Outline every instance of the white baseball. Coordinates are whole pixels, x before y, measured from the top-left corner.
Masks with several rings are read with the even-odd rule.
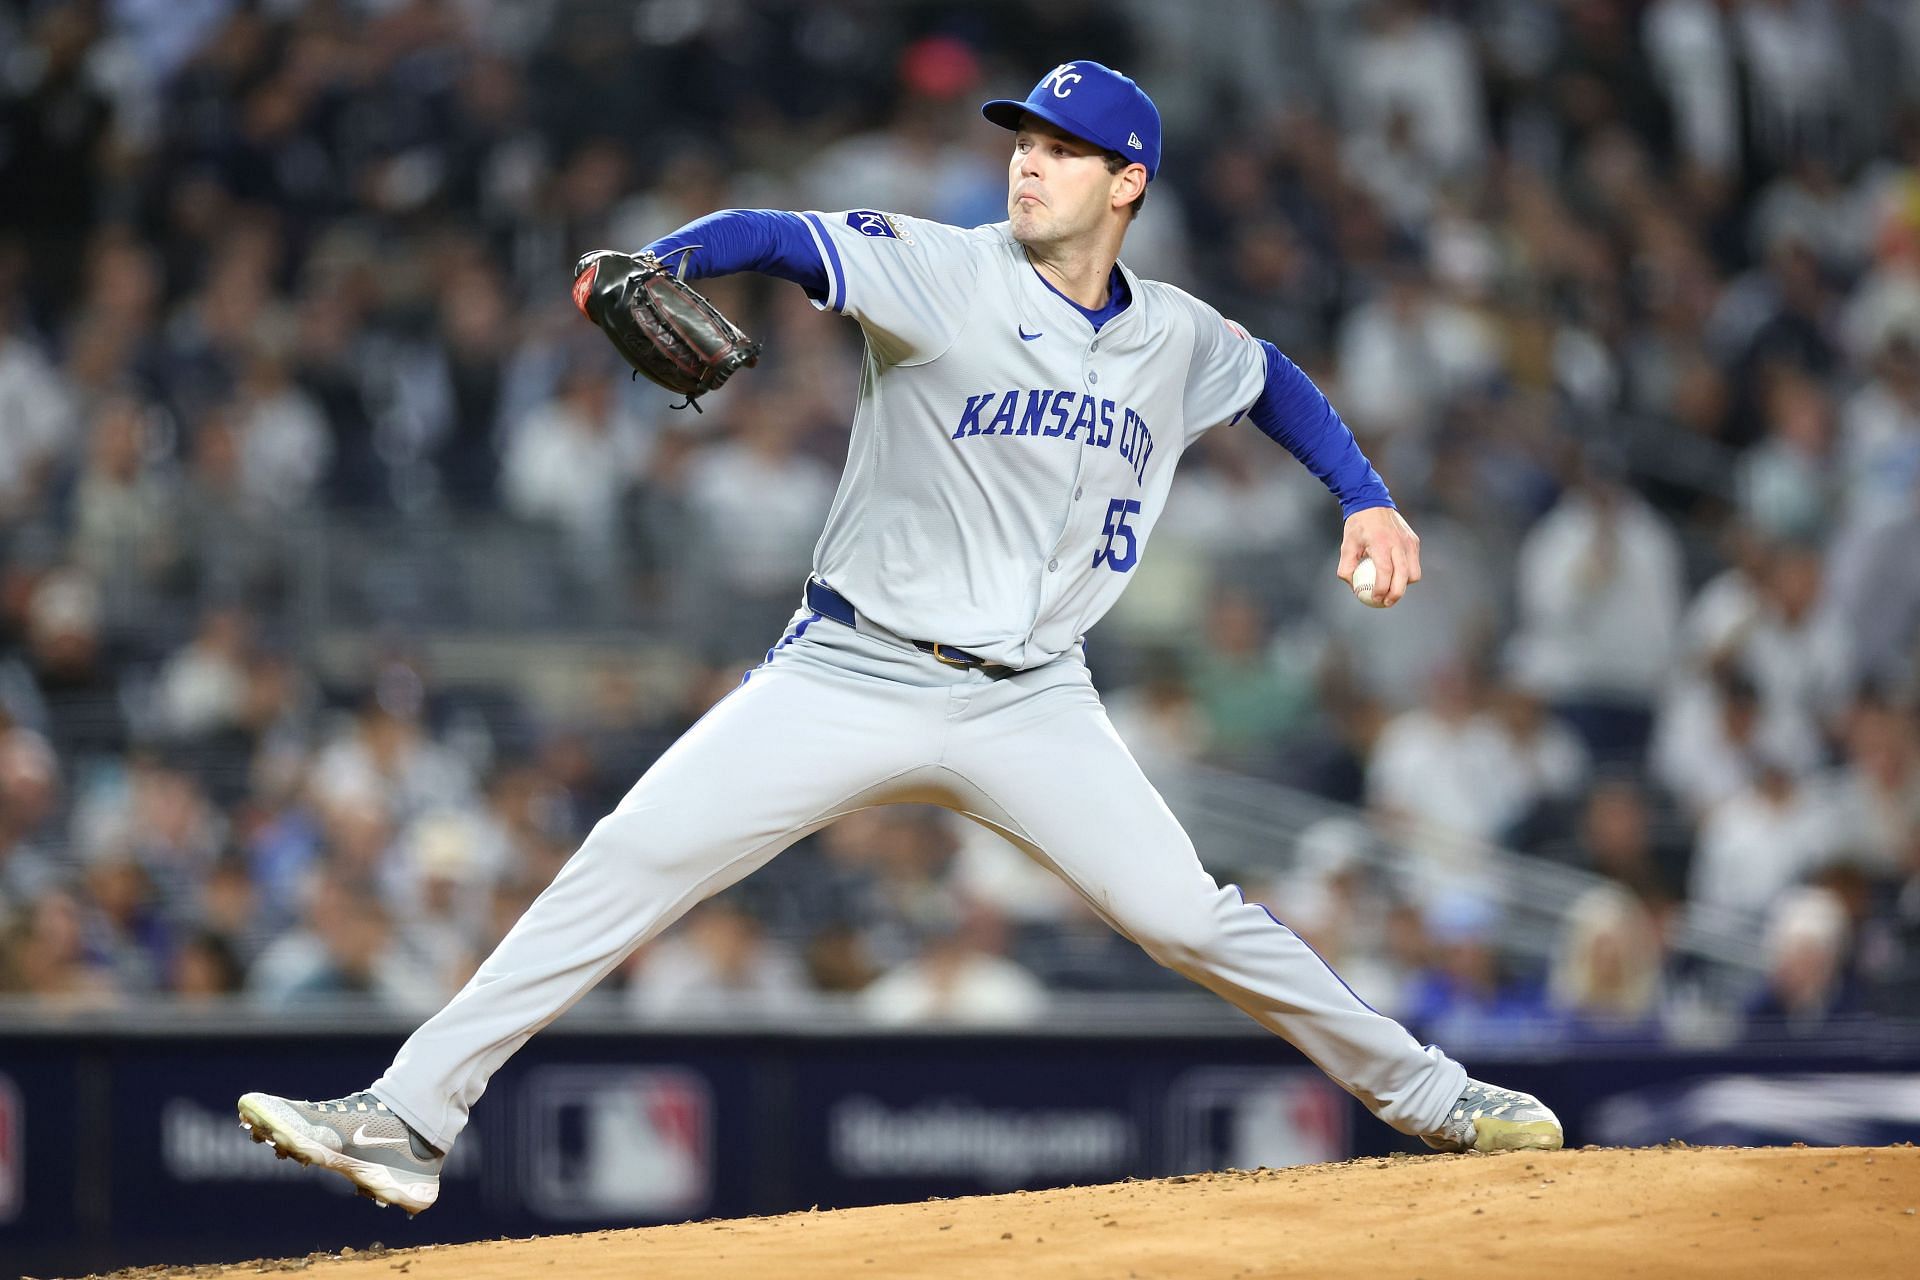
[[[1369,607],[1378,608],[1385,608],[1385,601],[1375,595],[1377,572],[1375,564],[1370,557],[1360,559],[1351,576],[1351,586],[1355,595],[1361,603]]]

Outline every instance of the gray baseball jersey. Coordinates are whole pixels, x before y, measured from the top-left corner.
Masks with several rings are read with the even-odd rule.
[[[1100,329],[1038,274],[1004,223],[968,230],[877,211],[804,214],[828,268],[828,295],[822,304],[858,319],[869,339],[847,465],[815,558],[815,572],[881,625],[901,635],[947,642],[1016,669],[1035,666],[1063,654],[1113,605],[1144,551],[1181,454],[1199,433],[1242,416],[1263,390],[1266,360],[1257,343],[1213,309],[1173,286],[1140,279],[1120,266],[1133,301]]]

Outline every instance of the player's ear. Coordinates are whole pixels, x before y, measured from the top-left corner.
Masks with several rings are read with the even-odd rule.
[[[1136,163],[1128,166],[1115,175],[1110,198],[1113,207],[1117,209],[1131,205],[1144,190],[1147,184],[1146,166]]]

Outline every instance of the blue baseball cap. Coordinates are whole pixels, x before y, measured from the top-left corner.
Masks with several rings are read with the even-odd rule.
[[[1005,99],[984,103],[981,114],[990,122],[1010,130],[1018,130],[1022,113],[1029,113],[1070,134],[1144,165],[1151,181],[1160,163],[1162,136],[1160,114],[1152,101],[1133,79],[1094,61],[1080,60],[1060,64],[1039,81],[1024,101]]]

